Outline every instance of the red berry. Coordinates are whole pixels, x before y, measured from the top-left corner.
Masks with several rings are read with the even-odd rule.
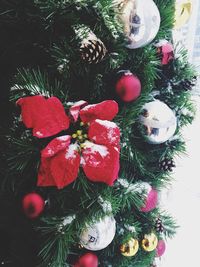
[[[91,253],[87,253],[85,254],[79,258],[78,262],[73,266],[75,267],[98,267],[98,258],[95,254]]]
[[[25,196],[23,199],[22,204],[24,212],[25,213],[27,217],[32,219],[37,217],[41,214],[44,209],[45,204],[44,200],[39,194],[35,193],[30,193],[26,195]]]
[[[140,96],[141,92],[141,84],[139,79],[131,73],[125,73],[118,81],[116,85],[116,91],[120,98],[125,102],[129,102],[135,100]]]

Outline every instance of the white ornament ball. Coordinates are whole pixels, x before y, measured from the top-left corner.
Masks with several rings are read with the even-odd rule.
[[[145,137],[146,141],[151,144],[160,144],[165,142],[171,138],[174,134],[176,130],[177,126],[177,119],[175,115],[171,109],[164,103],[158,100],[155,100],[144,105],[143,108],[141,115],[139,117],[142,132]]]
[[[159,11],[156,5],[153,0],[129,0],[124,2],[124,4],[119,5],[119,13],[120,13],[119,17],[124,27],[124,33],[128,41],[127,48],[134,49],[142,47],[150,43],[156,36],[159,30],[161,20]]]
[[[80,237],[80,244],[85,248],[89,250],[96,251],[101,250],[105,248],[111,243],[114,238],[116,231],[116,222],[113,216],[107,216],[95,223],[87,226],[85,230],[82,233]]]

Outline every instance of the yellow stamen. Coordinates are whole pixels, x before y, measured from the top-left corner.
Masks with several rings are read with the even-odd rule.
[[[79,145],[81,146],[80,147],[83,149],[84,149],[86,145],[84,143]]]
[[[73,133],[75,134],[72,134],[72,138],[77,138],[77,134]]]
[[[82,130],[77,130],[77,132],[76,132],[78,136],[82,135]]]
[[[84,134],[84,138],[87,138],[89,136],[86,134]]]
[[[82,122],[81,121],[80,126],[84,126],[84,123]]]
[[[79,140],[83,140],[83,136],[81,135],[79,136],[78,137]]]

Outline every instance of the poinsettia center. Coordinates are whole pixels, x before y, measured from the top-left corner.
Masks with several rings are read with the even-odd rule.
[[[80,123],[79,124],[78,129],[71,135],[73,139],[73,142],[77,143],[80,147],[81,148],[83,149],[85,146],[85,142],[88,141],[88,128],[89,124],[85,124],[82,122]]]

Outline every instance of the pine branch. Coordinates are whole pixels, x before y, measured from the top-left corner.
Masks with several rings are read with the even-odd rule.
[[[39,226],[36,230],[40,231],[43,237],[44,241],[42,245],[41,249],[39,253],[39,257],[41,258],[41,262],[38,266],[52,266],[50,267],[63,266],[66,262],[67,256],[69,252],[71,246],[73,245],[74,241],[74,231],[75,231],[74,227],[73,222],[69,223],[65,220],[66,218],[47,217],[42,219],[45,225],[43,226]]]
[[[10,99],[11,101],[15,101],[21,97],[36,95],[42,95],[46,97],[54,96],[58,96],[59,97],[64,101],[66,101],[67,97],[67,91],[63,89],[64,87],[63,83],[61,81],[55,80],[54,80],[52,84],[47,77],[47,74],[43,74],[39,69],[37,70],[29,70],[21,69],[23,70],[19,70],[15,80],[16,84],[11,88],[11,95]]]

